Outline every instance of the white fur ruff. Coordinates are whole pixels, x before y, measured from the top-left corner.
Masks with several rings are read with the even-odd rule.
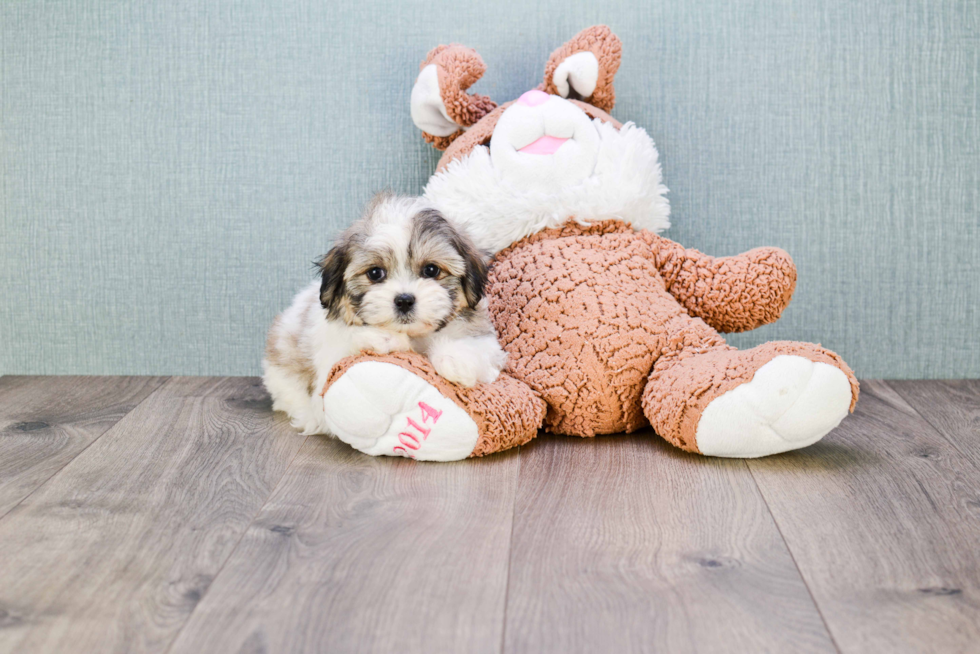
[[[593,122],[602,140],[593,174],[582,181],[567,185],[554,184],[547,187],[523,188],[509,182],[504,174],[494,167],[488,147],[478,147],[431,178],[425,190],[425,197],[446,216],[466,231],[480,248],[495,254],[523,238],[545,229],[558,227],[572,219],[583,226],[614,218],[629,223],[635,228],[659,232],[669,227],[669,206],[656,147],[647,133],[632,123],[624,124],[620,130],[598,119]]]

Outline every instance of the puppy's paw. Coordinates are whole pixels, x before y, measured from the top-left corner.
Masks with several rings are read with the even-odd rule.
[[[482,339],[466,339],[457,341],[448,341],[432,349],[429,358],[438,374],[449,381],[465,387],[472,387],[479,383],[491,383],[496,380],[506,361],[506,353],[502,351],[495,340],[486,342]]]
[[[401,333],[387,331],[369,327],[356,329],[351,341],[354,350],[364,353],[373,353],[381,355],[399,351],[407,351],[411,349],[411,343],[409,337]]]
[[[446,352],[431,357],[431,362],[439,375],[451,382],[467,387],[474,387],[478,381],[478,367],[473,360],[468,360],[458,353],[453,354]]]

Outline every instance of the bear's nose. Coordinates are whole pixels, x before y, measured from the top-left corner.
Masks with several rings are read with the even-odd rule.
[[[414,305],[415,301],[415,297],[410,294],[404,293],[397,295],[394,299],[394,303],[398,311],[402,313],[406,313],[410,311]]]
[[[536,89],[524,93],[518,100],[519,103],[532,107],[539,105],[547,101],[550,96],[546,93]]]

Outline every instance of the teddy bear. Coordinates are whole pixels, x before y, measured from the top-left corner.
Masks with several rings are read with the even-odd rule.
[[[736,350],[719,334],[750,330],[776,320],[789,303],[797,279],[791,256],[779,248],[761,247],[735,256],[712,257],[658,235],[669,226],[670,209],[655,143],[641,127],[613,119],[614,78],[621,60],[621,42],[606,26],[594,26],[579,33],[549,57],[543,84],[498,107],[490,98],[467,92],[486,70],[477,52],[461,45],[438,46],[425,57],[411,94],[411,115],[426,140],[444,152],[423,194],[433,206],[466,231],[492,258],[485,292],[498,336],[510,360],[495,382],[466,389],[443,380],[422,355],[403,352],[354,356],[338,363],[321,385],[324,420],[333,434],[364,453],[445,461],[485,455],[526,443],[541,431],[583,437],[634,431],[647,427],[679,449],[708,456],[754,458],[806,447],[829,433],[854,408],[860,389],[852,371],[837,354],[818,345],[786,341],[770,342],[748,350]]]

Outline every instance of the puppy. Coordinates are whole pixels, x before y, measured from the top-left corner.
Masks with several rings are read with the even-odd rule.
[[[398,351],[415,351],[427,356],[438,373],[448,380],[467,387],[496,380],[507,359],[496,338],[483,295],[487,274],[486,257],[439,213],[420,199],[381,194],[369,204],[363,217],[340,236],[332,250],[318,262],[321,279],[300,292],[288,309],[278,316],[269,331],[263,365],[263,382],[273,398],[273,409],[287,412],[293,425],[305,433],[327,433],[320,391],[331,369],[340,359],[363,352],[382,354]]]

